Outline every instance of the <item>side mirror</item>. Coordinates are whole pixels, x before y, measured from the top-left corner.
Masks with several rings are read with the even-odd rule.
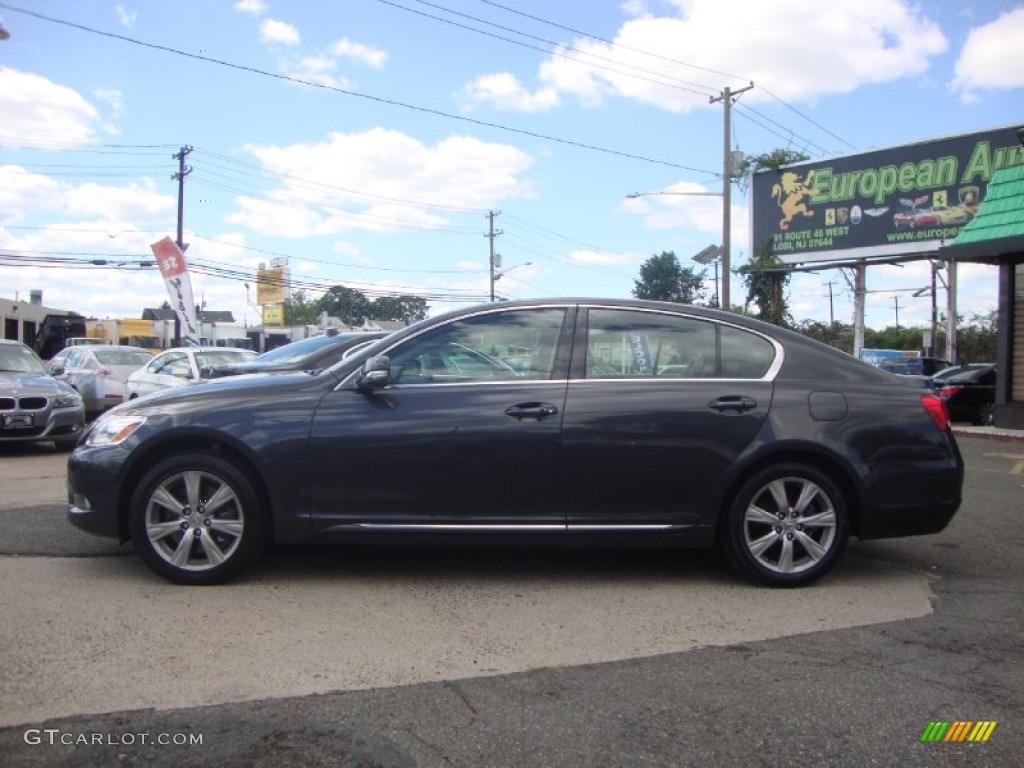
[[[390,385],[390,359],[385,355],[379,355],[370,358],[362,365],[357,381],[357,387],[362,391],[370,391],[383,389]]]
[[[53,376],[60,376],[66,374],[66,368],[64,360],[56,360],[48,363],[47,368],[49,374]]]

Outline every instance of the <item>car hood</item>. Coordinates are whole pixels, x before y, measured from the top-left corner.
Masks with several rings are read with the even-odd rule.
[[[156,406],[162,409],[176,404],[197,405],[208,403],[223,405],[225,400],[230,401],[249,395],[259,396],[268,394],[283,395],[290,391],[310,386],[332,387],[338,383],[338,379],[330,374],[322,374],[316,378],[304,373],[285,374],[255,374],[235,376],[200,381],[193,386],[172,387],[133,399],[111,409],[108,413],[124,413],[148,409]]]
[[[46,374],[34,374],[3,371],[0,375],[0,394],[8,395],[15,391],[20,395],[55,395],[72,391],[71,387]]]

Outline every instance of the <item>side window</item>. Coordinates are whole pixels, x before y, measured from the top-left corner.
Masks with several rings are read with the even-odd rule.
[[[399,385],[488,382],[502,380],[543,380],[552,378],[557,344],[565,314],[562,307],[491,312],[457,320],[416,337],[389,352],[392,382]]]
[[[721,378],[754,379],[763,377],[771,366],[775,358],[775,347],[765,338],[741,329],[729,326],[721,326],[720,332]]]
[[[593,309],[589,311],[586,378],[723,378],[756,379],[763,377],[771,367],[776,354],[774,345],[763,337],[742,329],[705,320],[642,311]]]
[[[711,378],[716,376],[717,361],[715,325],[709,321],[641,311],[593,309],[589,312],[586,358],[586,378]]]

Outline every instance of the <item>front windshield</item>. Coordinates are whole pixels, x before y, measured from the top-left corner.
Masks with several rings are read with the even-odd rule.
[[[22,345],[5,345],[0,345],[0,371],[7,372],[26,373],[42,375],[47,375],[45,368],[39,358],[29,348]]]

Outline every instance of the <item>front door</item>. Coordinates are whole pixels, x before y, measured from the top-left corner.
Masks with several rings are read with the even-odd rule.
[[[557,475],[568,363],[567,316],[571,314],[565,306],[532,309],[488,310],[429,329],[388,349],[391,385],[379,391],[361,392],[348,382],[325,398],[314,416],[310,445],[311,502],[314,527],[321,530],[345,530],[354,526],[443,527],[511,526],[517,528],[564,528],[564,513],[553,487]]]

